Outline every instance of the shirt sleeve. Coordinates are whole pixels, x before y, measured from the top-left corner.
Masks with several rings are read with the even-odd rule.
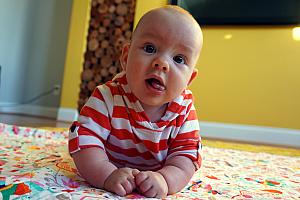
[[[102,86],[98,86],[93,92],[91,96],[81,110],[77,121],[73,122],[70,128],[69,133],[69,141],[68,146],[70,155],[82,149],[94,147],[99,147],[105,151],[104,145],[111,130],[111,127],[109,117],[108,109],[102,94],[101,92],[105,88]]]
[[[201,138],[199,134],[200,130],[199,122],[196,113],[194,106],[192,104],[191,108],[188,113],[186,118],[180,127],[179,131],[174,139],[171,139],[167,159],[168,159],[175,156],[184,156],[191,159],[194,164],[196,170],[200,168],[202,159],[201,154],[202,145],[201,144]]]

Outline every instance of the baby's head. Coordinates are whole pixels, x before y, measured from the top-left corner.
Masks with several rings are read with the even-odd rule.
[[[133,34],[131,43],[124,45],[120,61],[123,69],[126,73],[128,84],[134,94],[141,102],[145,106],[161,106],[169,102],[178,97],[197,75],[197,71],[195,68],[202,46],[203,40],[201,29],[195,19],[186,11],[176,6],[168,6],[156,9],[150,11],[143,16],[139,22]]]

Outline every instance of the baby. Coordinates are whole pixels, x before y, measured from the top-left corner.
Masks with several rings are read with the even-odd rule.
[[[131,42],[124,45],[120,59],[121,66],[123,71],[111,81],[97,87],[81,111],[78,120],[74,122],[70,129],[69,142],[69,150],[80,174],[92,185],[115,193],[121,196],[127,195],[135,190],[147,197],[163,198],[167,195],[180,191],[189,181],[201,164],[201,140],[199,134],[199,125],[195,110],[191,91],[186,88],[197,75],[197,71],[194,67],[198,59],[202,46],[203,41],[200,26],[188,12],[177,6],[166,6],[148,12],[140,20],[133,34]]]

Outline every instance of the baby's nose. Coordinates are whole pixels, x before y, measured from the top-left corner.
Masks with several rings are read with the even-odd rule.
[[[156,59],[154,62],[154,67],[159,70],[161,70],[165,72],[169,70],[169,65],[167,61],[160,59]]]

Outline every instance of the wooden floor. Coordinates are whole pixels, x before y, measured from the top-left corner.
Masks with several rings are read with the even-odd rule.
[[[28,115],[10,114],[0,113],[0,123],[4,123],[6,124],[22,126],[33,127],[58,127],[65,128],[70,126],[70,122],[64,122],[56,121],[56,119],[49,118],[43,117],[30,116]]]

